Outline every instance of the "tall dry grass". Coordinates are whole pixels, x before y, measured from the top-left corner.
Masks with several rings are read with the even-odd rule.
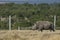
[[[41,32],[36,30],[37,31],[27,30],[17,30],[7,31],[9,30],[3,31],[1,29],[0,34],[0,40],[60,40],[60,30],[58,30],[55,32],[45,31]]]

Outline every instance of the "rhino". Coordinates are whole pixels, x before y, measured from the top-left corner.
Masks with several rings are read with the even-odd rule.
[[[46,30],[55,31],[53,23],[48,21],[38,21],[35,23],[34,24],[32,27],[33,30],[38,30],[42,32],[44,30]]]

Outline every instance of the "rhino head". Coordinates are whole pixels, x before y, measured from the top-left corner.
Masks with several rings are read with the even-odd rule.
[[[35,23],[32,27],[33,30],[36,30],[37,28],[36,24]]]

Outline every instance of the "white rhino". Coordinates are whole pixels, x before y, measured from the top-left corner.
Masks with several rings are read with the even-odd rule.
[[[51,30],[55,31],[54,28],[54,26],[52,22],[46,21],[37,21],[34,25],[33,27],[32,25],[32,29],[35,30],[42,30],[40,31],[46,30],[50,30],[51,32]]]

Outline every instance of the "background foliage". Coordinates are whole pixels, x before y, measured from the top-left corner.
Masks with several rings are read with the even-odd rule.
[[[47,20],[53,22],[53,16],[55,15],[60,16],[60,4],[59,3],[55,4],[48,4],[44,3],[40,4],[31,4],[27,3],[21,4],[9,3],[5,3],[7,4],[0,4],[0,18],[1,16],[4,17],[8,17],[10,14],[12,17],[12,28],[17,28],[19,26],[23,27],[27,27],[31,26],[37,21],[43,20]],[[3,28],[1,29],[6,28],[7,30],[8,26],[9,25],[5,25],[9,23],[5,22],[7,23],[4,22],[1,22],[0,24],[0,28]],[[60,24],[60,17],[58,17],[57,21],[57,25],[59,28]],[[1,25],[2,25],[2,26],[1,27]]]

